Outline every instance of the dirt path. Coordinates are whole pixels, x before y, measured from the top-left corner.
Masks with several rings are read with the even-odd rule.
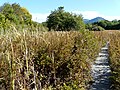
[[[108,51],[109,47],[109,42],[107,42],[105,47],[101,48],[101,52],[100,52],[98,57],[97,58],[95,62],[92,66],[92,76],[94,81],[91,86],[90,89],[91,90],[110,90],[111,82],[109,78],[111,76],[111,72],[109,64],[109,55]]]

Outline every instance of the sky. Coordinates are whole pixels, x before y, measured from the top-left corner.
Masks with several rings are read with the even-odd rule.
[[[59,7],[62,6],[64,6],[64,10],[68,12],[70,12],[78,14],[82,14],[83,18],[86,19],[91,19],[97,17],[102,17],[106,19],[111,21],[112,20],[116,20],[114,19],[120,20],[120,0],[0,0],[0,6],[1,6],[5,3],[11,3],[9,4],[16,3],[20,4],[21,7],[25,7],[32,15],[32,19],[35,21],[39,22],[43,22],[46,21],[47,16],[52,12],[50,11],[53,11]]]

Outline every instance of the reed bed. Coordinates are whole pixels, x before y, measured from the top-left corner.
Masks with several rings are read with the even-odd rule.
[[[13,29],[5,33],[5,34],[1,33],[0,38],[0,89],[5,90],[34,90],[46,90],[83,90],[87,88],[90,81],[92,80],[90,74],[90,62],[92,62],[96,57],[102,44],[101,39],[97,37],[91,32],[85,31],[87,32],[78,32],[74,31],[66,32],[47,32],[33,31],[25,30],[25,29],[18,31],[20,30]]]

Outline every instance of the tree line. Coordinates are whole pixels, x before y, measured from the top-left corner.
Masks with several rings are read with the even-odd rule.
[[[7,3],[5,3],[1,6],[0,7],[0,28],[2,27],[4,29],[9,28],[10,25],[18,25],[18,26],[22,25],[33,26],[35,27],[34,29],[37,27],[35,26],[41,27],[39,26],[43,26],[49,29],[47,30],[49,31],[53,30],[54,31],[68,31],[73,30],[77,31],[86,29],[91,30],[97,31],[106,30],[119,30],[120,28],[120,20],[114,20],[112,21],[104,20],[90,24],[91,23],[86,24],[84,23],[82,15],[78,15],[73,13],[68,12],[64,10],[64,7],[59,7],[56,9],[52,11],[51,12],[49,16],[48,16],[46,21],[41,23],[33,21],[32,20],[32,16],[28,10],[24,7],[21,7],[19,4],[15,3],[11,4]]]
[[[104,30],[120,30],[120,20],[114,20],[110,21],[106,20],[102,20],[102,21],[97,22],[90,24],[91,23],[87,24],[86,25],[86,29],[93,30],[99,30],[97,31]]]
[[[10,24],[21,25],[28,25],[32,26],[31,25],[35,26],[38,25],[42,25],[48,28],[49,31],[53,30],[56,31],[67,31],[74,30],[78,30],[82,29],[81,30],[85,29],[85,25],[83,21],[83,19],[81,15],[77,15],[72,13],[66,12],[64,9],[64,7],[59,7],[53,11],[50,12],[52,13],[48,16],[46,21],[40,24],[39,22],[32,21],[32,16],[29,12],[25,7],[21,7],[19,4],[15,3],[11,4],[7,3],[5,3],[1,6],[0,7],[0,27],[5,28],[3,29],[9,28]]]
[[[39,23],[32,20],[32,16],[28,10],[24,7],[21,7],[19,4],[15,3],[11,4],[7,3],[5,3],[1,6],[0,7],[0,33],[2,29],[3,31],[4,29],[4,32],[9,29],[9,30],[14,27],[17,29],[19,29],[21,27],[25,27],[31,29],[29,30],[36,29],[37,27],[41,27],[42,24]]]

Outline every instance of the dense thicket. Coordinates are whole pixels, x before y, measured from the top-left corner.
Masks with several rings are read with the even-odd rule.
[[[36,31],[29,32],[28,30],[15,31],[11,30],[13,31],[7,33],[4,35],[0,35],[0,44],[1,42],[0,49],[0,89],[3,90],[6,88],[8,90],[33,90],[33,88],[43,90],[41,89],[48,90],[53,90],[51,89],[58,90],[78,90],[82,89],[83,90],[88,87],[88,84],[91,79],[90,74],[90,62],[92,62],[95,58],[97,54],[102,43],[98,42],[99,41],[98,37],[94,37],[93,33],[87,32],[43,32],[43,33]]]

